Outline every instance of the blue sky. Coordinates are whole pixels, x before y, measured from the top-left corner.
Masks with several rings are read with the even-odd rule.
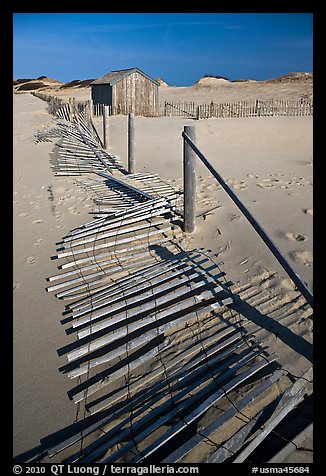
[[[96,78],[112,70],[138,67],[154,78],[161,77],[171,85],[182,86],[191,85],[206,74],[220,75],[233,79],[249,79],[264,80],[297,71],[312,71],[313,15],[309,13],[15,13],[13,25],[14,69],[13,78],[33,78],[44,75],[66,82],[71,80]]]

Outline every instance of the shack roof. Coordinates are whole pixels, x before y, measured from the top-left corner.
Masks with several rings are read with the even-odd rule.
[[[127,76],[133,73],[133,72],[137,72],[145,77],[152,82],[158,86],[160,85],[158,81],[155,80],[142,71],[138,68],[130,68],[128,69],[112,71],[102,76],[91,83],[91,85],[102,84],[108,84],[112,85],[118,82]]]

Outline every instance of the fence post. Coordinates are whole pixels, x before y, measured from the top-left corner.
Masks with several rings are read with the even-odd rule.
[[[196,157],[195,153],[187,142],[184,139],[183,158],[183,169],[184,191],[184,233],[191,233],[195,231],[196,200],[196,170],[195,172]],[[196,139],[195,126],[184,126],[184,133],[195,143]]]
[[[71,97],[68,98],[69,105],[69,109],[71,116],[73,113],[73,98]]]
[[[108,145],[108,107],[109,106],[105,105],[103,107],[103,145],[104,149],[107,149]]]
[[[89,116],[91,120],[93,116],[93,102],[91,98],[89,101],[88,99],[88,102]]]
[[[130,174],[134,174],[135,172],[135,117],[134,113],[130,112],[128,114],[128,173]]]

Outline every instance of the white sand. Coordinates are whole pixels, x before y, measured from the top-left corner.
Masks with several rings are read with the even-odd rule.
[[[65,394],[71,385],[66,376],[59,373],[58,369],[64,362],[55,351],[70,341],[60,322],[64,304],[45,292],[46,280],[57,268],[50,258],[55,253],[55,242],[73,227],[89,221],[90,202],[72,178],[55,178],[50,168],[49,155],[53,149],[53,143],[34,144],[33,135],[52,120],[45,110],[45,103],[29,95],[14,95],[14,317],[14,455],[35,448],[42,438],[72,423],[78,410]],[[154,172],[176,184],[182,184],[182,144],[181,133],[185,124],[196,125],[197,145],[236,190],[243,201],[254,214],[304,280],[312,287],[312,208],[312,117],[305,117],[187,120],[180,118],[146,118],[136,117],[136,170]],[[228,278],[233,280],[240,289],[248,283],[256,283],[256,289],[276,299],[285,309],[297,300],[292,284],[265,246],[201,164],[198,168],[198,214],[202,213],[218,205],[222,205],[212,213],[197,219],[196,233],[183,242],[192,247],[203,246],[219,252]],[[265,336],[266,342],[278,350],[282,361],[301,374],[310,366],[309,360],[297,353],[298,348],[290,342],[286,344],[267,332]],[[122,162],[126,165],[126,117],[110,117],[109,151],[121,157]],[[292,331],[310,341],[312,331],[308,313],[297,312],[297,320],[288,324]],[[164,88],[165,91],[177,90],[181,101],[186,88]],[[96,126],[101,132],[101,120],[96,118]],[[278,272],[271,280],[267,277]]]
[[[196,141],[199,148],[218,171],[239,194],[240,198],[275,241],[301,276],[312,286],[312,175],[312,117],[291,117],[211,119],[196,121],[179,118],[148,118],[136,117],[136,171],[154,172],[166,179],[182,181],[182,165],[183,143],[181,135],[184,125],[194,125],[196,129]],[[214,218],[214,222],[199,220],[198,226],[212,249],[222,247],[230,240],[227,231],[228,221],[224,211],[219,211]],[[109,120],[110,137],[109,142],[109,151],[121,157],[127,167],[127,119],[123,116],[112,116]],[[230,208],[235,215],[240,213],[222,191],[217,191],[216,182],[202,163],[198,159],[197,168],[199,184],[208,177],[209,190],[203,186],[202,195],[207,197],[207,210],[218,200]],[[251,255],[254,250],[247,250],[243,242],[236,247],[238,253],[241,248],[245,255]],[[223,227],[223,234],[216,239],[214,232],[214,226]],[[102,130],[100,118],[95,120],[100,134]],[[266,264],[272,264],[275,260],[269,257],[269,251]],[[253,237],[259,244],[260,239],[250,235],[249,246]]]
[[[30,95],[14,95],[14,121],[13,206],[14,244],[13,276],[14,282],[13,308],[14,402],[14,455],[39,445],[40,439],[73,422],[76,414],[76,409],[65,394],[70,387],[68,379],[57,370],[65,361],[57,356],[57,349],[69,341],[60,322],[63,305],[53,296],[45,292],[46,278],[54,273],[55,265],[50,258],[55,252],[55,243],[60,240],[63,234],[72,228],[89,220],[87,202],[80,189],[73,185],[73,179],[56,179],[50,168],[49,155],[53,149],[53,143],[34,144],[33,135],[51,121],[51,117],[46,111],[46,104]]]

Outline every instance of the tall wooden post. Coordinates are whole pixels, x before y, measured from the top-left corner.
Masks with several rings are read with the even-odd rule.
[[[128,114],[128,172],[131,174],[135,173],[135,117],[134,113],[130,112]]]
[[[188,143],[184,139],[183,162],[184,197],[184,233],[190,233],[194,232],[195,228],[196,204],[196,172],[195,168],[196,160],[196,155]],[[195,126],[184,126],[184,133],[195,143],[196,139]]]
[[[106,105],[104,105],[103,108],[103,145],[104,149],[107,149],[108,145],[108,108],[110,108]]]
[[[89,101],[88,99],[88,101],[89,117],[92,118],[93,116],[93,102],[91,98]]]

